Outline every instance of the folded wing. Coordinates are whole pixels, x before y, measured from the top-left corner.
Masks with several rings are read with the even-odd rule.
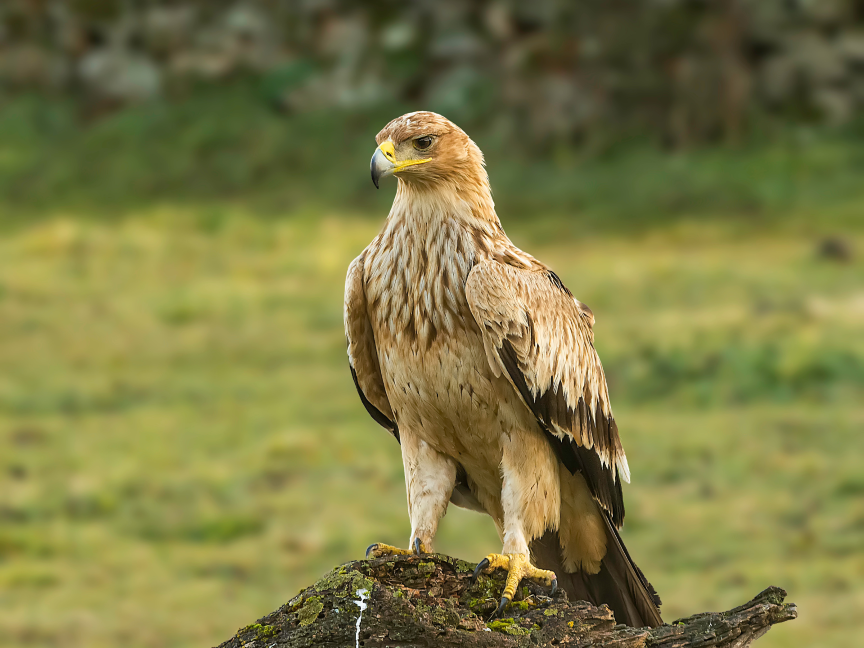
[[[386,392],[381,372],[372,328],[367,309],[367,303],[363,280],[365,251],[351,263],[347,274],[344,301],[344,322],[347,341],[349,362],[353,379],[361,400],[371,417],[392,434],[399,441],[399,431]]]
[[[593,346],[593,313],[577,301],[556,275],[548,269],[522,269],[496,261],[483,261],[473,268],[466,282],[466,294],[471,311],[482,331],[489,364],[496,375],[504,375],[534,415],[566,467],[572,472],[582,472],[594,497],[619,528],[623,522],[624,514],[621,479],[629,482],[629,470],[610,405],[605,377],[599,358]]]

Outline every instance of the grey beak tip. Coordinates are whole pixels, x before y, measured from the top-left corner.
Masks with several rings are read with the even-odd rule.
[[[376,149],[370,163],[371,178],[377,190],[378,189],[381,178],[392,174],[391,172],[394,167],[393,162],[387,159],[380,149]]]

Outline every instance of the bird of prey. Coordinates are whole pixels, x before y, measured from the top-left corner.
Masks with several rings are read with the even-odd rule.
[[[428,552],[449,503],[491,515],[503,544],[501,552],[486,555],[475,572],[504,568],[508,573],[498,612],[511,601],[522,577],[567,590],[570,597],[610,606],[618,621],[636,627],[661,625],[659,597],[629,555],[618,532],[624,518],[621,480],[629,481],[629,469],[610,404],[604,373],[593,343],[594,316],[546,265],[516,247],[507,237],[496,214],[482,152],[462,129],[435,112],[413,112],[394,119],[378,133],[370,170],[375,187],[388,175],[399,179],[394,202],[381,232],[348,267],[344,302],[344,319],[350,367],[361,401],[371,416],[401,443],[411,527],[410,551],[378,543],[368,549],[369,556]]]

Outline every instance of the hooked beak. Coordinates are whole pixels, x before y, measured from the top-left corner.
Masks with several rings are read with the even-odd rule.
[[[431,158],[412,159],[399,162],[396,161],[395,152],[395,148],[392,142],[388,140],[382,143],[376,150],[372,157],[370,165],[371,177],[374,184],[378,189],[380,179],[394,174],[404,169],[409,166],[417,165],[431,161]]]
[[[393,174],[396,167],[395,160],[395,151],[392,142],[386,141],[379,146],[375,151],[370,163],[371,177],[376,189],[379,188],[379,182],[381,178]]]

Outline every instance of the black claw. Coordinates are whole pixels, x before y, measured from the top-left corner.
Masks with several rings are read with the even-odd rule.
[[[419,538],[419,537],[414,539],[414,551],[415,555],[419,555],[422,553],[421,550],[421,542]]]
[[[365,557],[368,558],[371,551],[378,546],[378,543],[372,543],[367,549],[365,553]]]
[[[509,598],[503,597],[502,597],[500,601],[499,605],[495,613],[495,616],[499,615],[510,602]]]
[[[489,566],[489,562],[488,558],[484,558],[477,566],[471,578],[472,585],[475,581],[482,570]]]
[[[558,582],[557,578],[553,578],[551,587],[551,591],[550,595],[554,595],[556,593],[558,586]]]

